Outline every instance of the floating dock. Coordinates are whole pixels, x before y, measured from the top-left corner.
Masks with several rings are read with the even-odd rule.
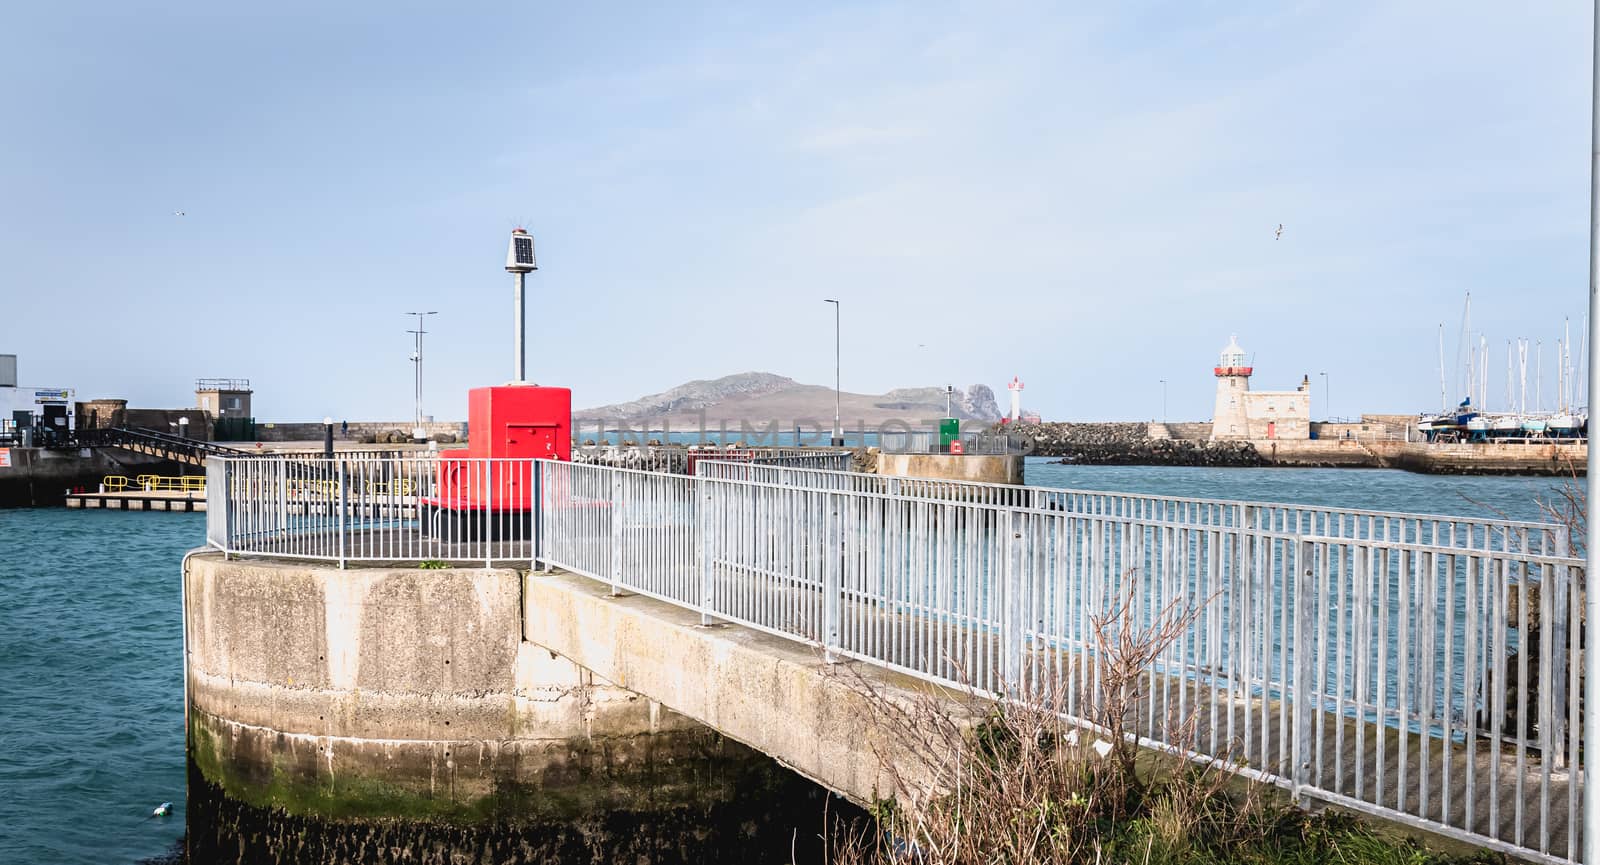
[[[67,508],[160,511],[204,512],[208,509],[204,492],[169,490],[140,490],[102,493],[69,493],[66,497]]]

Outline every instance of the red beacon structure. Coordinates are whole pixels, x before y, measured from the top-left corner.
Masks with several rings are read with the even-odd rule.
[[[531,523],[538,493],[538,470],[532,459],[571,460],[571,389],[543,386],[525,381],[525,277],[537,268],[532,237],[520,227],[512,231],[505,269],[515,275],[515,380],[503,385],[471,389],[468,396],[468,448],[439,453],[436,497],[424,501],[446,521],[441,530],[455,529],[476,535],[481,525],[492,537],[531,537]]]

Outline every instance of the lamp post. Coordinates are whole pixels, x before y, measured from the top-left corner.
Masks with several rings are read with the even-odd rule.
[[[836,394],[835,421],[832,442],[833,446],[842,446],[844,442],[842,432],[840,414],[841,397],[840,354],[840,336],[841,306],[840,301],[836,299],[825,299],[826,303],[834,304],[836,313]]]
[[[414,364],[414,408],[415,416],[414,421],[413,438],[416,443],[422,443],[426,438],[423,426],[422,391],[422,338],[425,333],[424,324],[425,316],[435,315],[438,311],[428,311],[424,312],[408,312],[407,315],[415,315],[418,319],[416,331],[409,331],[415,335],[415,349],[411,358]]]
[[[1167,380],[1159,380],[1162,387],[1162,423],[1165,424],[1167,420]]]
[[[1332,422],[1331,407],[1331,394],[1328,373],[1324,371],[1320,373],[1324,381],[1325,422]]]
[[[325,417],[323,421],[324,425],[324,457],[330,461],[333,457],[334,450],[333,429],[333,419],[330,417]]]

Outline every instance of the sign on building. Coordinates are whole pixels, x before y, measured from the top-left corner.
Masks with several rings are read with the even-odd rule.
[[[0,448],[0,468],[11,468],[10,448]]]

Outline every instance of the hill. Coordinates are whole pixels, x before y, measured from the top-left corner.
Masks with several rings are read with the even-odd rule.
[[[696,380],[628,402],[577,410],[573,415],[577,422],[654,429],[665,426],[686,430],[707,426],[748,424],[762,426],[773,424],[782,431],[801,423],[810,428],[830,429],[834,415],[835,392],[831,387],[803,384],[786,377],[764,372],[747,372],[710,380]],[[945,389],[941,386],[897,388],[883,394],[842,393],[840,400],[842,422],[851,430],[860,425],[877,426],[892,420],[920,424],[945,415]],[[951,410],[955,417],[993,422],[1002,417],[991,388],[978,383],[956,391]]]

